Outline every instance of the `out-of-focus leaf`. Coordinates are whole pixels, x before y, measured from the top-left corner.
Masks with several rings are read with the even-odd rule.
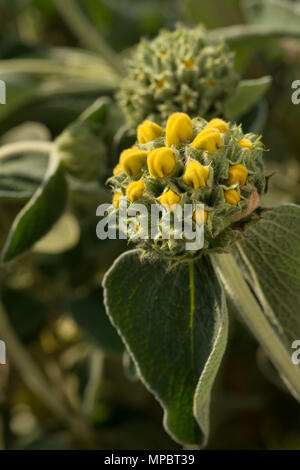
[[[213,43],[224,39],[235,53],[235,65],[237,70],[241,71],[252,54],[263,48],[276,39],[279,39],[287,37],[298,38],[300,37],[300,28],[287,28],[282,26],[278,26],[259,24],[240,24],[217,29],[209,31],[208,36]]]
[[[266,76],[258,79],[244,80],[240,82],[235,93],[226,104],[226,113],[230,119],[240,116],[250,110],[261,98],[265,94],[269,87],[271,83],[271,76]]]
[[[244,133],[248,133],[251,132],[257,134],[261,134],[267,119],[268,115],[268,102],[264,99],[255,104],[253,108],[249,112],[245,114],[239,119],[242,124]]]
[[[72,301],[70,305],[71,314],[87,338],[100,348],[111,354],[119,355],[123,353],[124,349],[124,346],[118,334],[111,324],[106,314],[103,302],[103,290],[99,287],[87,296]]]
[[[273,27],[282,27],[288,30],[300,28],[300,6],[299,2],[295,2],[288,0],[243,0],[241,2],[244,14],[247,22],[257,25],[261,24]]]
[[[60,218],[48,233],[33,246],[33,251],[37,253],[54,254],[59,254],[71,249],[77,244],[80,238],[80,228],[77,220],[71,213],[66,213]]]
[[[53,153],[49,158],[48,168],[42,183],[29,201],[23,208],[17,216],[10,231],[1,255],[2,262],[6,262],[11,261],[24,253],[28,250],[49,231],[62,214],[65,208],[67,197],[67,185],[63,171],[61,169],[59,160]]]
[[[48,159],[44,154],[36,155],[25,153],[20,153],[8,156],[4,158],[0,159],[0,200],[11,201],[26,201],[32,196],[42,182],[47,166]],[[34,122],[27,122],[10,130],[1,137],[0,142],[2,145],[24,141],[46,141],[50,139],[50,134],[48,129],[42,124]]]
[[[209,406],[211,389],[225,348],[227,336],[227,311],[223,292],[208,260],[204,259],[198,264],[180,267],[168,272],[166,261],[140,262],[141,250],[133,250],[120,256],[106,275],[103,282],[105,290],[105,304],[111,320],[121,334],[142,381],[155,396],[164,408],[164,427],[177,442],[188,444],[202,444],[206,442],[209,426]]]

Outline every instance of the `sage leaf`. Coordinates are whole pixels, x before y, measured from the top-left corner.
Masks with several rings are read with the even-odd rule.
[[[226,113],[230,119],[235,117],[240,116],[250,110],[263,96],[266,92],[270,86],[271,82],[271,77],[266,76],[258,79],[244,80],[240,82],[235,93],[226,104]]]
[[[1,261],[5,263],[13,260],[27,251],[48,232],[64,212],[67,199],[67,185],[64,174],[60,166],[60,160],[53,153],[49,158],[49,162],[47,171],[41,184],[28,202],[19,213],[15,219],[8,236],[1,255]]]
[[[266,212],[261,220],[247,230],[247,236],[240,245],[240,250],[235,252],[237,260],[259,298],[258,288],[254,278],[256,277],[263,294],[275,315],[273,320],[290,353],[292,353],[291,344],[294,340],[300,338],[300,317],[299,313],[300,303],[300,207],[293,204],[285,204]]]
[[[277,0],[242,0],[242,8],[247,21],[252,24],[261,24],[274,27],[282,27],[288,30],[300,29],[300,8],[299,3],[295,2],[295,3],[289,1]]]
[[[142,251],[132,250],[119,257],[103,279],[104,299],[108,315],[120,334],[135,365],[140,378],[161,404],[164,410],[164,426],[173,439],[182,444],[206,444],[209,427],[209,408],[211,388],[225,349],[227,334],[227,311],[223,291],[207,258],[196,264],[184,265],[168,270],[168,265],[165,260],[140,261]]]

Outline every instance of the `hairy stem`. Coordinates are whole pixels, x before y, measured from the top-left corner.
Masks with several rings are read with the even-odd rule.
[[[54,0],[56,6],[71,29],[81,41],[84,44],[90,49],[100,54],[113,69],[120,75],[124,75],[124,69],[122,65],[122,60],[110,46],[106,42],[99,33],[85,16],[74,0]]]
[[[291,356],[286,346],[268,320],[267,316],[260,306],[243,277],[241,272],[236,262],[231,254],[215,254],[211,256],[213,264],[228,294],[245,322],[264,348],[287,386],[295,398],[300,402],[300,373],[299,368],[292,363]]]

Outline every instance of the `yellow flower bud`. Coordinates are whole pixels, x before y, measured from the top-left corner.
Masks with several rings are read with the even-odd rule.
[[[113,171],[113,175],[116,176],[124,172],[124,171],[121,166],[119,162],[115,167]]]
[[[129,184],[126,190],[126,195],[127,199],[131,202],[135,202],[137,200],[141,198],[145,190],[145,185],[143,181],[141,180],[137,181],[136,181]]]
[[[189,160],[186,165],[185,172],[183,176],[183,180],[187,186],[193,187],[194,189],[198,189],[206,186],[209,175],[209,167],[201,165],[198,161],[193,160]]]
[[[169,116],[166,127],[166,143],[168,147],[173,145],[177,145],[182,142],[192,139],[193,135],[193,125],[192,121],[188,115],[180,112],[176,112]]]
[[[224,197],[227,203],[231,205],[237,206],[240,201],[240,198],[239,193],[235,190],[228,190],[224,191]]]
[[[227,185],[239,184],[239,186],[243,186],[246,182],[248,175],[248,171],[245,167],[245,166],[241,164],[237,164],[237,165],[230,166],[228,173],[228,178],[226,182]]]
[[[202,225],[207,223],[208,216],[208,212],[199,208],[198,208],[194,211],[193,215],[193,219],[198,225]]]
[[[149,120],[145,120],[142,124],[138,126],[137,132],[138,142],[141,144],[145,144],[153,140],[154,140],[162,135],[163,129],[157,124]]]
[[[152,150],[148,156],[147,161],[149,171],[152,177],[157,178],[162,178],[167,176],[171,174],[175,168],[176,164],[175,154],[170,148],[166,147],[161,147],[156,149]]]
[[[148,152],[144,150],[142,150],[135,148],[131,148],[123,151],[120,156],[120,164],[124,171],[128,176],[136,176],[146,164]]]
[[[192,142],[192,146],[198,150],[206,150],[210,152],[215,152],[222,147],[222,142],[221,135],[219,130],[215,128],[206,128],[200,132]]]
[[[116,210],[117,209],[119,208],[119,201],[120,203],[119,199],[122,195],[122,193],[120,192],[118,192],[114,194],[113,199],[113,204]]]
[[[247,149],[251,150],[253,149],[253,145],[251,141],[248,139],[241,139],[241,141],[240,139],[238,143],[240,147],[249,148]]]
[[[172,190],[171,189],[162,194],[159,200],[160,204],[170,206],[168,207],[172,207],[175,204],[179,203],[180,199],[180,196]]]
[[[225,133],[229,130],[229,126],[227,124],[224,120],[217,118],[215,118],[208,122],[207,127],[210,128],[214,128],[218,129],[221,133]]]

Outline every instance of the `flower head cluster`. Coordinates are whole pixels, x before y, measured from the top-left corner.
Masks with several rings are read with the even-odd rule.
[[[177,112],[169,115],[165,129],[148,120],[139,125],[137,131],[138,141],[133,147],[122,152],[119,161],[109,182],[113,189],[113,204],[116,212],[120,214],[119,209],[120,201],[125,200],[127,212],[133,203],[137,202],[149,208],[153,205],[166,208],[171,214],[176,204],[182,207],[188,204],[192,206],[193,226],[202,225],[204,229],[204,245],[201,252],[213,250],[224,251],[243,234],[250,222],[255,222],[259,217],[260,196],[265,192],[266,182],[262,157],[264,149],[259,137],[254,134],[244,134],[241,127],[218,118],[207,121],[202,118],[191,119],[186,113]],[[136,217],[132,240],[137,241],[149,253],[155,252],[169,258],[186,257],[194,256],[198,253],[185,252],[185,238],[177,239],[172,232],[167,240],[161,230],[154,239],[142,239],[138,236],[139,224]],[[198,212],[198,203],[202,203],[205,209]]]
[[[237,85],[239,79],[233,67],[233,56],[226,44],[222,42],[218,44],[209,44],[204,30],[201,26],[194,29],[178,26],[174,32],[162,31],[155,40],[150,41],[143,39],[137,48],[128,64],[128,76],[123,82],[118,96],[119,102],[125,113],[129,123],[134,128],[146,118],[159,123],[165,122],[170,114],[177,111],[183,111],[194,117],[200,115],[208,119],[215,116],[224,117],[226,100],[231,96]]]

